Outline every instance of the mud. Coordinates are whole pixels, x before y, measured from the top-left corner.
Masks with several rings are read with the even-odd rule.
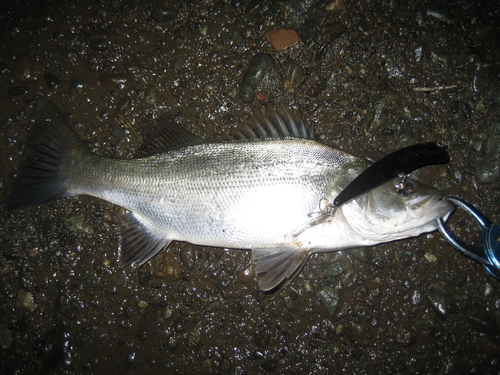
[[[399,148],[427,140],[447,143],[452,162],[445,166],[426,167],[415,174],[423,182],[469,200],[494,221],[500,223],[500,43],[498,2],[440,1],[407,2],[401,1],[207,1],[203,2],[79,1],[64,0],[52,2],[27,1],[3,3],[0,21],[0,185],[2,193],[23,157],[33,104],[37,97],[46,96],[62,111],[81,139],[97,154],[121,158],[131,158],[141,143],[120,115],[126,119],[143,139],[155,118],[166,113],[201,137],[223,136],[247,119],[252,108],[283,103],[294,111],[300,107],[307,122],[314,123],[320,141],[364,157],[377,159]],[[312,256],[298,278],[272,302],[257,287],[248,251],[196,247],[176,242],[143,267],[117,267],[120,208],[90,197],[75,197],[11,212],[0,207],[0,370],[1,374],[148,373],[189,374],[344,373],[391,374],[400,373],[491,374],[500,372],[500,284],[479,265],[458,254],[436,233],[377,247]],[[240,97],[240,87],[251,60],[258,53],[269,54],[274,61],[256,87],[255,99],[248,105]],[[263,34],[278,28],[297,30],[302,42],[282,51],[274,51]],[[477,228],[461,214],[453,216],[449,227],[469,241],[477,241]],[[292,64],[299,66],[291,78],[287,68]]]

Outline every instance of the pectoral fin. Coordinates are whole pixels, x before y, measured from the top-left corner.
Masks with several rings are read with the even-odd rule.
[[[170,240],[159,237],[150,232],[140,220],[132,214],[126,214],[122,221],[120,257],[120,265],[124,267],[132,263],[137,263],[141,265],[145,263],[171,242]]]
[[[280,286],[280,290],[285,287],[299,274],[306,262],[309,255],[309,250],[289,245],[284,245],[283,247],[261,248],[256,248],[252,249],[252,254],[256,267],[256,272],[259,286],[263,291],[268,291]]]

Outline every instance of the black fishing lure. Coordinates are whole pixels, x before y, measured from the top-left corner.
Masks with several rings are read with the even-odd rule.
[[[356,177],[336,198],[333,203],[333,207],[337,208],[360,195],[365,193],[393,178],[402,174],[407,174],[415,170],[424,166],[449,163],[450,158],[444,146],[435,142],[430,142],[411,146],[396,151],[384,157],[373,164]]]

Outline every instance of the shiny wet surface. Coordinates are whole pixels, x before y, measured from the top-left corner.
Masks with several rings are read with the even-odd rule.
[[[314,123],[319,141],[374,160],[404,146],[430,141],[446,143],[452,160],[447,166],[426,167],[415,174],[422,182],[469,200],[496,223],[500,222],[500,92],[499,5],[492,1],[478,5],[468,2],[401,2],[235,1],[174,3],[61,1],[54,3],[5,4],[0,25],[2,41],[0,48],[0,183],[3,189],[22,159],[33,101],[37,96],[45,95],[63,112],[80,137],[98,154],[114,157],[132,157],[140,142],[117,113],[121,113],[144,138],[156,116],[167,114],[200,136],[226,135],[249,116],[252,108],[282,103],[295,112],[299,106],[307,123]],[[249,252],[198,247],[176,242],[143,267],[119,268],[117,262],[121,208],[93,198],[79,196],[13,212],[0,208],[0,360],[2,373],[206,373],[262,374],[267,373],[499,373],[500,284],[480,267],[448,246],[437,232],[412,239],[375,247],[312,256],[298,278],[276,300],[268,301],[256,285]],[[303,41],[280,52],[273,49],[263,34],[278,28],[295,29]],[[261,81],[245,80],[254,86],[246,88],[256,98],[248,105],[240,97],[240,87],[254,55],[265,54],[250,71],[266,73]],[[466,239],[474,240],[475,225],[458,215],[448,225]]]

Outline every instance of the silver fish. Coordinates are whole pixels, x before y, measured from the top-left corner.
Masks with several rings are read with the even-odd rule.
[[[68,126],[54,105],[45,100],[38,103],[33,115],[42,133],[36,136],[39,140],[21,166],[8,191],[4,205],[8,208],[18,208],[58,198],[85,194],[96,197],[126,208],[129,212],[123,220],[120,261],[123,267],[132,263],[143,264],[172,241],[185,241],[198,245],[252,250],[260,288],[266,291],[283,288],[300,272],[310,254],[373,245],[420,235],[436,230],[436,219],[450,214],[454,206],[447,201],[440,200],[442,194],[411,179],[390,181],[332,211],[332,202],[342,189],[371,163],[365,160],[309,139],[311,134],[299,116],[293,119],[284,108],[255,116],[257,135],[247,128],[247,141],[233,141],[222,143],[208,143],[172,123],[167,123],[157,137],[143,149],[146,156],[131,160],[120,160],[96,156],[84,148],[74,136],[59,130],[53,131],[57,124]]]

